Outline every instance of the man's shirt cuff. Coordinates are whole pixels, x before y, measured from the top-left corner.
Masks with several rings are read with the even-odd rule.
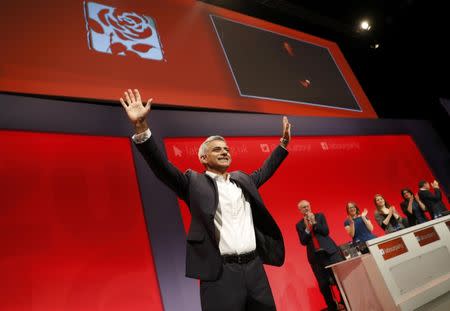
[[[147,131],[138,134],[134,134],[132,137],[132,140],[137,144],[141,144],[148,140],[151,136],[151,132],[150,129],[145,130]]]

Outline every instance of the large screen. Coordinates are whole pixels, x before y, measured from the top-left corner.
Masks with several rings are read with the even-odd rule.
[[[2,294],[0,305],[2,310],[78,310],[109,310],[114,311],[137,310],[163,310],[162,303],[139,192],[129,140],[125,138],[2,130],[0,134],[2,149],[0,156],[0,196],[2,201],[0,211],[0,240],[1,244],[0,269]]]
[[[127,88],[138,88],[144,98],[154,97],[154,104],[163,105],[302,115],[368,118],[377,117],[347,62],[335,43],[267,22],[193,0],[142,1],[134,0],[75,0],[71,1],[43,0],[38,3],[20,0],[1,2],[2,16],[0,24],[4,30],[1,41],[8,49],[1,49],[0,80],[0,91],[88,99],[118,103],[118,99]]]
[[[329,107],[357,111],[362,111],[327,48],[323,47],[270,31],[217,16],[211,15],[212,20],[237,86],[241,95],[246,97],[261,98],[310,105]]]
[[[370,135],[366,136],[336,136],[294,137],[289,146],[289,155],[275,174],[260,190],[267,207],[280,227],[283,234],[286,248],[286,262],[281,268],[266,266],[278,310],[319,310],[326,307],[306,257],[306,247],[301,245],[295,228],[296,224],[302,217],[296,205],[302,198],[310,201],[313,211],[324,213],[330,229],[330,235],[338,245],[351,241],[343,226],[347,216],[345,206],[348,201],[355,201],[361,210],[367,209],[369,218],[375,227],[374,232],[376,236],[384,235],[383,231],[374,219],[374,194],[380,194],[400,211],[400,189],[407,187],[416,192],[418,181],[422,179],[433,180],[433,175],[411,137],[407,135]],[[279,137],[229,137],[227,142],[231,149],[232,159],[232,170],[241,170],[250,173],[261,165],[268,155],[279,143]],[[188,168],[204,171],[197,158],[198,147],[204,139],[196,138],[165,138],[168,159],[183,171]],[[179,201],[182,216],[186,231],[190,223],[190,215],[185,204]]]

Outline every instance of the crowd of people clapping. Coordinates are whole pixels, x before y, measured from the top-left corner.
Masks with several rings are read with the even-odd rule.
[[[374,202],[375,208],[374,218],[377,224],[383,229],[386,234],[393,232],[431,220],[448,214],[449,212],[442,200],[442,195],[438,183],[435,179],[431,184],[425,180],[421,180],[418,184],[418,190],[417,194],[408,188],[401,189],[401,196],[403,201],[400,204],[402,214],[380,194],[374,195]],[[344,222],[345,229],[352,239],[353,243],[363,243],[376,237],[373,233],[374,226],[367,215],[368,211],[364,208],[362,213],[355,202],[348,202],[346,206],[347,218]]]

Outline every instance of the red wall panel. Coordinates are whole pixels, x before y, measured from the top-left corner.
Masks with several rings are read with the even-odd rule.
[[[275,174],[261,189],[263,199],[282,230],[286,247],[286,263],[280,268],[266,266],[277,306],[281,310],[317,310],[326,307],[307,260],[305,247],[300,244],[295,225],[302,218],[296,204],[302,199],[307,199],[315,212],[323,212],[327,219],[331,236],[339,245],[351,240],[343,226],[346,215],[345,204],[349,201],[355,201],[361,209],[367,208],[369,217],[374,225],[376,235],[380,236],[384,233],[374,220],[375,207],[373,202],[374,194],[380,193],[400,211],[400,189],[408,187],[417,192],[417,182],[421,179],[433,180],[433,176],[427,164],[411,138],[406,135],[385,135],[387,136],[294,137],[289,146],[290,154]],[[279,137],[231,137],[227,139],[233,158],[232,168],[250,172],[259,167],[267,156],[267,152],[279,144]],[[204,171],[197,158],[197,151],[204,138],[167,138],[165,142],[169,159],[183,171],[188,168]],[[186,230],[190,222],[190,215],[185,204],[180,201],[181,211]]]
[[[0,196],[2,200],[0,211],[0,240],[2,248],[0,259],[0,284],[2,289],[0,309],[5,310],[163,310],[142,208],[129,140],[124,138],[7,131],[0,131],[2,150],[0,154]]]

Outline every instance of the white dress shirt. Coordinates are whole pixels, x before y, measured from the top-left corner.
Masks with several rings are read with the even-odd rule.
[[[230,175],[227,173],[226,178],[206,170],[206,174],[210,176],[217,184],[219,200],[214,219],[216,239],[219,243],[219,249],[221,254],[240,254],[249,252],[256,249],[256,240],[250,203],[246,201],[242,189],[230,180]],[[149,129],[142,133],[133,135],[132,139],[137,144],[142,143],[151,137],[151,133]]]
[[[240,187],[230,180],[230,175],[228,174],[224,177],[208,171],[205,173],[213,178],[217,185],[219,198],[219,202],[217,208],[214,218],[214,222],[216,231],[216,239],[219,243],[219,249],[221,254],[240,254],[249,252],[256,249],[256,243],[251,208],[249,202],[245,200],[243,192]]]

